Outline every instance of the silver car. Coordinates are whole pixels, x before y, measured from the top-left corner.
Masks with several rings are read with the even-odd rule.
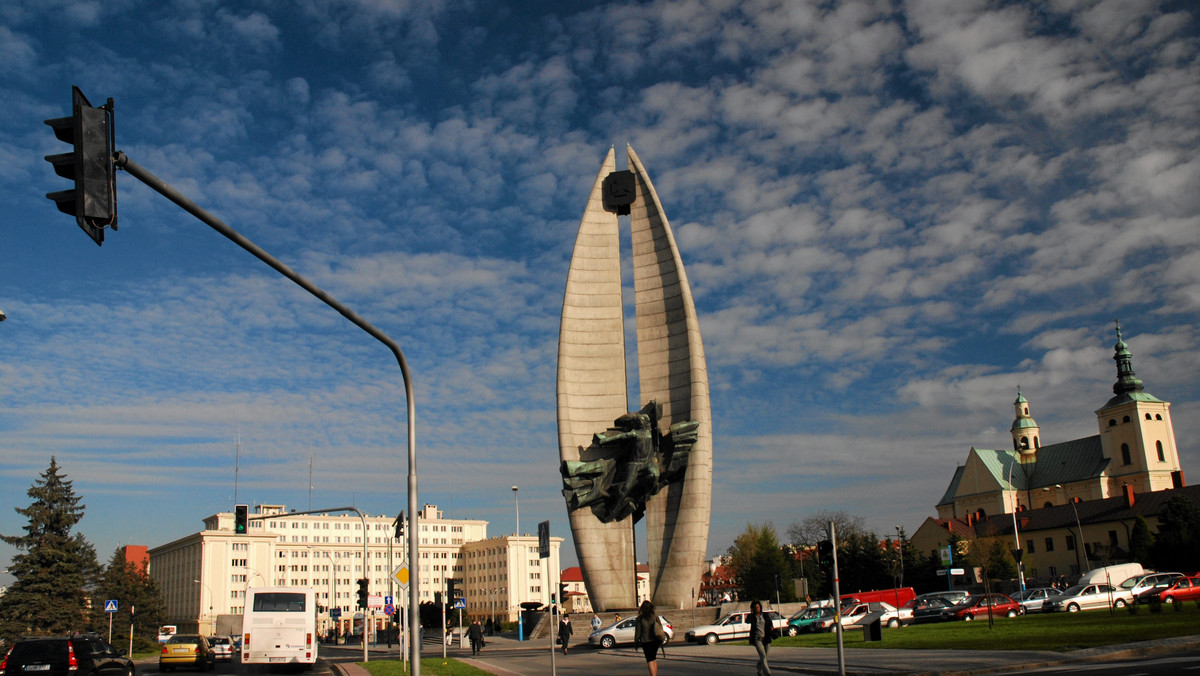
[[[1061,591],[1052,587],[1041,587],[1028,589],[1011,595],[1011,597],[1023,606],[1027,612],[1036,612],[1042,610],[1045,602],[1050,599],[1057,598],[1063,595]]]
[[[1073,613],[1082,610],[1108,607],[1111,598],[1116,606],[1116,601],[1121,601],[1120,606],[1125,604],[1112,586],[1101,584],[1086,584],[1084,585],[1076,585],[1067,589],[1059,596],[1050,598],[1044,601],[1042,608],[1043,612],[1055,612],[1064,610]]]
[[[216,661],[232,661],[237,651],[236,646],[231,636],[225,635],[207,637]]]
[[[629,644],[633,643],[636,628],[637,618],[632,617],[592,632],[588,638],[588,644],[608,649],[623,643]],[[673,638],[673,626],[660,614],[658,618],[663,628],[668,642]]]

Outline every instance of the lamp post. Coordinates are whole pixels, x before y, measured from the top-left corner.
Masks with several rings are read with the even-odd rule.
[[[899,600],[899,588],[903,586],[904,572],[903,549],[903,541],[902,528],[898,525],[894,526],[897,536],[897,542],[899,546],[899,575],[895,592],[897,619],[898,626],[905,626],[899,620],[899,613],[900,609]]]
[[[521,591],[523,586],[524,564],[524,557],[523,550],[520,539],[519,518],[519,503],[518,486],[515,485],[511,487],[514,497],[516,523],[515,524],[516,529],[515,534],[518,551],[518,570],[515,582],[518,586],[515,589],[514,599],[517,607],[518,623],[518,641],[523,641],[523,619],[521,603],[523,595]]]
[[[209,604],[208,621],[212,624],[212,610],[213,594],[210,586],[198,579],[194,579],[193,582],[202,585],[201,594],[204,589],[208,589],[209,595]],[[200,602],[201,610],[203,607],[203,597]],[[211,626],[208,634],[211,634]],[[198,631],[199,629],[199,621],[198,623]]]
[[[1014,555],[1017,561],[1018,572],[1021,591],[1025,591],[1026,585],[1023,570],[1022,554],[1021,549],[1016,516],[1017,506],[1019,499],[1014,488],[1014,503],[1012,509],[1012,514],[1015,546]],[[1012,472],[1016,462],[1012,462],[1009,467],[1008,485],[1012,488]]]
[[[494,588],[486,590],[489,596],[489,607],[491,618],[491,623],[488,628],[495,626],[495,604],[496,598],[499,594],[504,592],[505,588]]]
[[[1082,554],[1085,570],[1081,571],[1085,573],[1090,571],[1090,564],[1087,558],[1086,549],[1084,542],[1084,536],[1075,501],[1068,497],[1068,499],[1072,507],[1077,524],[1078,536],[1079,540],[1077,544],[1078,551],[1077,556],[1077,561],[1080,552]],[[1056,484],[1056,488],[1060,489],[1064,488],[1060,484]]]
[[[321,551],[315,550],[311,547],[306,548],[313,553],[323,554],[328,561],[332,570],[330,590],[331,598],[332,603],[336,603],[336,566],[333,562],[333,560],[328,551]],[[330,626],[333,622],[333,615],[331,611],[332,606],[326,603]]]

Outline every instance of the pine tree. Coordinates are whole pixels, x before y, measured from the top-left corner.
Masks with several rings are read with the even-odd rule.
[[[88,590],[98,570],[94,549],[81,534],[70,532],[83,517],[85,508],[73,492],[72,484],[61,472],[53,456],[49,467],[26,493],[34,501],[26,508],[16,508],[17,512],[28,519],[24,535],[14,536],[0,535],[0,539],[20,550],[13,558],[9,570],[15,580],[0,600],[0,635],[10,639],[28,634],[61,634],[86,628],[88,618]]]
[[[1143,516],[1137,515],[1129,540],[1129,560],[1149,566],[1151,555],[1155,542],[1155,538]]]
[[[148,644],[153,644],[157,639],[158,629],[165,621],[165,606],[159,586],[143,567],[126,560],[123,549],[117,548],[101,576],[92,597],[92,628],[103,635],[108,629],[111,614],[114,642],[119,646],[122,642],[115,637],[121,636],[127,639],[130,625],[131,612],[133,613],[134,635]],[[104,613],[104,603],[109,600],[116,600],[118,609],[115,613]]]

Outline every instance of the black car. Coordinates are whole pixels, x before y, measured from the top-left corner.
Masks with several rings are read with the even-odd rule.
[[[17,640],[0,664],[0,676],[135,676],[135,667],[131,660],[104,640],[95,635],[74,635],[70,637],[31,637]]]

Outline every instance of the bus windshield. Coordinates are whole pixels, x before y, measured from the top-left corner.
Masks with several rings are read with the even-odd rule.
[[[256,593],[253,598],[253,611],[258,612],[304,612],[306,608],[306,595],[302,593],[279,592]]]

